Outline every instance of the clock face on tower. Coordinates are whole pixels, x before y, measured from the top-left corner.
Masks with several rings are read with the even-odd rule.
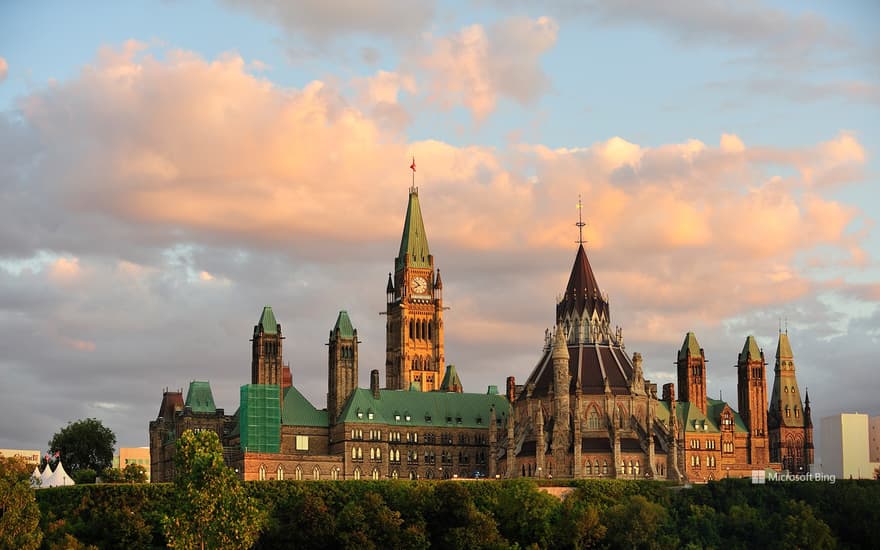
[[[418,295],[419,294],[425,294],[427,291],[427,287],[428,287],[426,279],[422,277],[416,277],[411,280],[410,285],[413,293]]]

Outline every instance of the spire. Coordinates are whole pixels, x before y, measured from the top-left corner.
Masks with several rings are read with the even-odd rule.
[[[563,330],[562,325],[558,325],[555,340],[553,347],[552,360],[561,359],[566,361],[570,358],[565,334]]]
[[[278,324],[276,320],[271,306],[264,306],[258,325],[258,326],[262,326],[262,329],[265,334],[278,334]]]
[[[341,310],[338,315],[333,331],[334,334],[338,332],[339,336],[343,338],[353,338],[354,334],[353,326],[347,313],[345,310]]]
[[[751,360],[756,360],[761,359],[761,354],[755,338],[753,335],[749,335],[746,340],[742,351],[739,356],[740,363]]]
[[[442,282],[439,268],[437,269],[437,273],[436,280],[434,286],[435,289],[442,289]]]
[[[793,359],[793,354],[787,332],[780,332],[779,335],[777,350],[776,355],[777,363],[777,367],[779,359]]]
[[[393,294],[394,290],[394,286],[392,278],[392,274],[389,272],[388,278],[388,282],[386,288],[386,293],[389,294]]]
[[[578,221],[575,225],[578,227],[579,233],[579,237],[577,243],[581,245],[585,242],[583,238],[583,228],[586,224],[582,221],[582,210],[583,206],[582,204],[581,197],[579,194],[579,198],[577,206],[578,210]]]
[[[610,317],[608,305],[600,290],[582,243],[580,243],[562,301],[557,306],[557,320],[561,320],[565,313],[574,310],[579,316],[586,310],[590,313],[597,311],[601,317],[604,312],[606,319]]]
[[[395,265],[397,270],[401,270],[408,265],[414,267],[431,268],[430,254],[420,206],[417,188],[411,187],[409,194],[409,199],[399,252]]]
[[[678,358],[681,359],[688,357],[700,357],[701,355],[700,346],[693,332],[688,332],[685,338],[682,346],[678,354]]]

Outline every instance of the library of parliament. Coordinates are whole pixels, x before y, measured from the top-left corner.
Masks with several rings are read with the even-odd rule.
[[[578,245],[568,282],[555,309],[555,328],[543,334],[543,351],[530,371],[524,368],[507,377],[502,393],[494,385],[479,393],[466,393],[455,365],[447,364],[444,351],[443,282],[430,252],[416,185],[409,188],[407,210],[399,249],[386,285],[386,355],[384,385],[378,369],[371,370],[369,388],[359,388],[358,333],[346,311],[340,311],[328,337],[327,401],[315,407],[292,383],[291,368],[284,363],[284,334],[271,306],[264,307],[251,336],[251,381],[240,388],[240,402],[231,416],[215,404],[208,381],[191,381],[186,393],[164,390],[157,417],[149,423],[152,481],[173,481],[176,440],[187,429],[216,431],[223,443],[225,460],[244,480],[509,478],[516,477],[662,479],[697,482],[751,475],[751,470],[767,468],[804,473],[813,461],[813,429],[808,394],[802,401],[788,332],[779,332],[772,389],[768,395],[765,356],[753,336],[748,336],[737,358],[737,410],[724,401],[707,398],[707,358],[694,333],[688,332],[676,354],[677,383],[664,383],[658,396],[657,385],[644,378],[640,353],[627,353],[621,328],[612,328],[609,299],[600,289],[582,242]]]

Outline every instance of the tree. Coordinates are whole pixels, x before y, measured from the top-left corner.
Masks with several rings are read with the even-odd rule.
[[[128,483],[145,483],[147,479],[146,469],[142,465],[136,464],[128,464],[122,471],[124,481]]]
[[[111,466],[116,438],[112,430],[104,426],[100,420],[91,418],[70,422],[49,440],[50,454],[59,453],[60,459],[68,472],[72,474],[79,470],[88,468],[99,472]]]
[[[188,430],[177,440],[175,490],[171,509],[175,512],[173,516],[164,516],[162,523],[168,546],[175,549],[214,548],[251,548],[267,522],[267,514],[258,508],[255,500],[247,495],[235,473],[223,463],[222,448],[217,434],[212,431],[201,431],[197,433]]]
[[[30,486],[29,476],[31,471],[21,458],[0,458],[0,548],[14,548],[28,550],[39,548],[42,538],[42,533],[39,529],[40,512],[35,500],[34,491]]]
[[[87,468],[76,471],[70,476],[77,485],[88,484],[94,484],[96,481],[97,474],[94,469]]]
[[[836,547],[836,541],[828,525],[823,521],[815,516],[813,509],[803,501],[789,502],[789,508],[783,523],[784,534],[783,541],[783,546],[787,548],[804,549],[831,549]]]
[[[624,502],[610,508],[606,511],[605,522],[607,526],[607,540],[614,548],[661,548],[665,546],[661,541],[662,529],[667,519],[666,509],[660,504],[650,502],[644,496],[636,495],[629,498]]]

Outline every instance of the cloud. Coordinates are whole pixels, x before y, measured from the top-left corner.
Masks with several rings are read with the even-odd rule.
[[[650,146],[612,136],[592,144],[560,148],[524,143],[508,147],[460,146],[437,140],[410,141],[372,108],[381,103],[393,105],[413,86],[404,72],[379,72],[357,83],[351,100],[339,82],[315,81],[300,88],[282,87],[250,71],[248,62],[231,53],[208,60],[187,51],[172,51],[157,59],[138,42],[104,50],[74,77],[28,93],[14,111],[0,116],[0,162],[0,199],[6,208],[0,223],[0,376],[12,386],[27,389],[0,401],[0,419],[43,401],[53,406],[36,414],[29,431],[1,430],[0,442],[45,440],[69,419],[94,414],[90,403],[131,403],[130,411],[101,410],[127,446],[146,443],[144,420],[155,415],[163,386],[184,386],[189,379],[211,378],[218,404],[234,411],[239,386],[249,380],[249,336],[263,304],[273,305],[287,335],[285,350],[297,385],[320,407],[326,392],[325,338],[338,309],[348,309],[362,339],[361,373],[384,366],[385,279],[396,255],[410,182],[409,157],[418,158],[417,180],[432,253],[443,272],[449,360],[459,366],[469,390],[500,383],[509,373],[523,378],[536,358],[573,260],[577,195],[583,196],[588,252],[601,287],[611,295],[614,322],[625,326],[628,349],[644,352],[646,368],[663,373],[685,330],[699,329],[720,356],[743,343],[740,326],[727,335],[729,320],[807,303],[818,293],[843,293],[847,280],[832,289],[800,258],[821,255],[831,270],[862,254],[866,233],[852,228],[873,221],[856,203],[829,195],[829,184],[857,187],[868,156],[857,134],[843,131],[822,142],[786,148],[747,143],[730,130],[714,144],[684,137],[676,142]],[[855,287],[847,292],[870,301],[876,289]],[[66,388],[63,397],[43,387],[47,377]]]
[[[428,38],[430,52],[415,62],[428,74],[430,98],[446,109],[462,104],[469,109],[477,120],[481,120],[494,110],[500,98],[508,98],[524,105],[531,104],[550,88],[549,79],[540,66],[540,57],[555,45],[558,31],[558,24],[552,18],[542,17],[533,20],[523,17],[512,17],[499,22],[488,28],[478,24],[468,26],[451,35]]]
[[[5,58],[0,57],[0,85],[4,82],[8,74],[8,64]]]
[[[429,25],[434,16],[434,1],[419,0],[403,4],[395,0],[376,0],[369,2],[346,0],[331,2],[319,0],[303,0],[293,3],[280,0],[222,0],[223,4],[236,9],[248,12],[271,23],[280,25],[290,33],[306,35],[313,42],[324,43],[344,35],[363,34],[378,37],[404,37],[416,34]]]

